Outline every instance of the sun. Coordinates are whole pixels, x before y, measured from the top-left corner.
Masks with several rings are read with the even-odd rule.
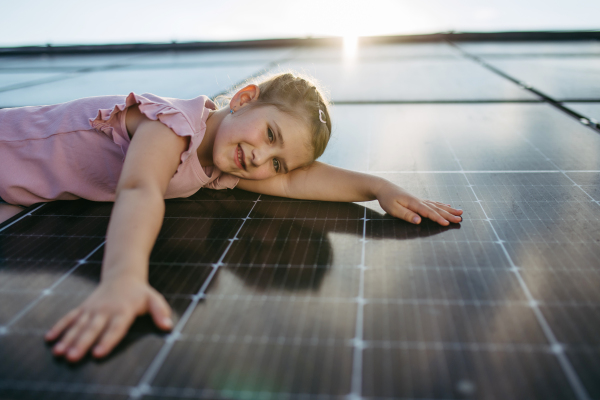
[[[343,43],[344,57],[349,58],[353,58],[356,56],[358,48],[358,36],[352,35],[347,35],[343,36]]]

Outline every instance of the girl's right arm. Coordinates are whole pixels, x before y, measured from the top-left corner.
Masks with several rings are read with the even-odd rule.
[[[139,112],[137,106],[128,108],[126,126],[133,136],[126,157],[116,191],[116,197],[108,228],[100,283],[96,290],[78,307],[58,321],[45,337],[50,342],[62,335],[62,339],[52,348],[55,355],[64,356],[70,361],[79,361],[96,342],[92,355],[99,357],[107,355],[125,335],[136,316],[150,312],[157,326],[168,331],[172,326],[170,308],[164,298],[148,284],[148,266],[150,253],[160,230],[165,209],[164,196],[167,187],[179,164],[181,154],[188,146],[189,138],[176,135],[172,130],[160,122],[151,120]]]
[[[457,223],[462,221],[462,210],[455,209],[448,205],[435,201],[419,199],[393,183],[380,177],[341,168],[315,161],[309,166],[291,171],[287,174],[280,174],[269,179],[261,180],[248,180],[240,179],[237,187],[241,189],[271,195],[299,199],[346,202],[356,202],[374,200],[378,200],[383,210],[393,216],[415,224],[419,224],[422,216],[446,226],[451,222]]]

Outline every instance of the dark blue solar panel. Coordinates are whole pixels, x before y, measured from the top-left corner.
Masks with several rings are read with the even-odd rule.
[[[292,200],[244,192],[201,190],[190,198],[166,201],[165,220],[150,258],[149,281],[165,297],[173,310],[175,328],[171,334],[159,331],[148,316],[138,318],[121,344],[103,361],[87,357],[74,366],[53,356],[42,335],[56,320],[83,301],[99,281],[105,234],[113,204],[77,200],[35,205],[0,226],[0,398],[5,399],[343,399],[600,399],[600,357],[597,331],[600,327],[600,137],[595,131],[442,43],[380,46],[362,50],[345,73],[342,53],[320,49],[286,49],[279,51],[175,55],[161,53],[104,61],[124,63],[130,72],[139,67],[141,85],[160,67],[162,72],[212,62],[232,68],[237,60],[249,69],[262,62],[288,60],[291,65],[309,65],[332,93],[337,128],[322,161],[384,177],[418,196],[446,202],[465,211],[463,223],[444,228],[427,220],[417,227],[384,214],[376,201],[357,204]],[[49,84],[89,96],[98,88],[76,83],[92,81],[94,72],[56,82],[0,92],[1,104],[63,100],[48,93]],[[533,63],[520,46],[497,44],[487,47],[465,46],[465,50],[495,59],[506,58],[518,80]],[[36,74],[90,64],[86,58],[71,58],[51,64],[16,60]],[[560,88],[570,82],[570,72],[540,75]],[[540,48],[570,60],[563,46]],[[210,84],[201,94],[215,94],[229,83]],[[377,71],[395,74],[394,80],[374,75]],[[9,79],[9,72],[0,68],[0,83]],[[360,77],[363,84],[354,92],[350,84]],[[104,81],[103,91],[118,88]],[[241,72],[235,82],[258,68]],[[165,88],[176,83],[165,78]]]

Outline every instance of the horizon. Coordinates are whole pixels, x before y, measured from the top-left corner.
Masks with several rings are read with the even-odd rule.
[[[600,2],[592,3],[586,0],[574,0],[568,4],[557,3],[549,7],[545,0],[522,0],[490,1],[483,5],[474,0],[450,3],[442,0],[410,1],[372,0],[367,8],[356,0],[339,1],[305,0],[302,8],[291,2],[278,2],[274,0],[261,0],[250,3],[239,0],[216,4],[202,1],[175,0],[166,7],[156,0],[134,0],[124,3],[113,0],[105,0],[100,8],[96,3],[71,0],[61,0],[60,6],[40,0],[28,0],[3,7],[0,28],[0,47],[85,45],[110,44],[189,42],[207,41],[216,42],[315,37],[341,37],[350,38],[376,36],[428,34],[447,32],[564,31],[595,31],[600,29],[596,17],[600,12]],[[273,19],[273,15],[284,15]]]

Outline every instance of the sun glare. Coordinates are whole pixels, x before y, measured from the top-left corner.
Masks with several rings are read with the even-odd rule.
[[[349,58],[353,58],[356,56],[358,48],[358,36],[353,36],[347,35],[343,37],[343,41],[344,57]]]

